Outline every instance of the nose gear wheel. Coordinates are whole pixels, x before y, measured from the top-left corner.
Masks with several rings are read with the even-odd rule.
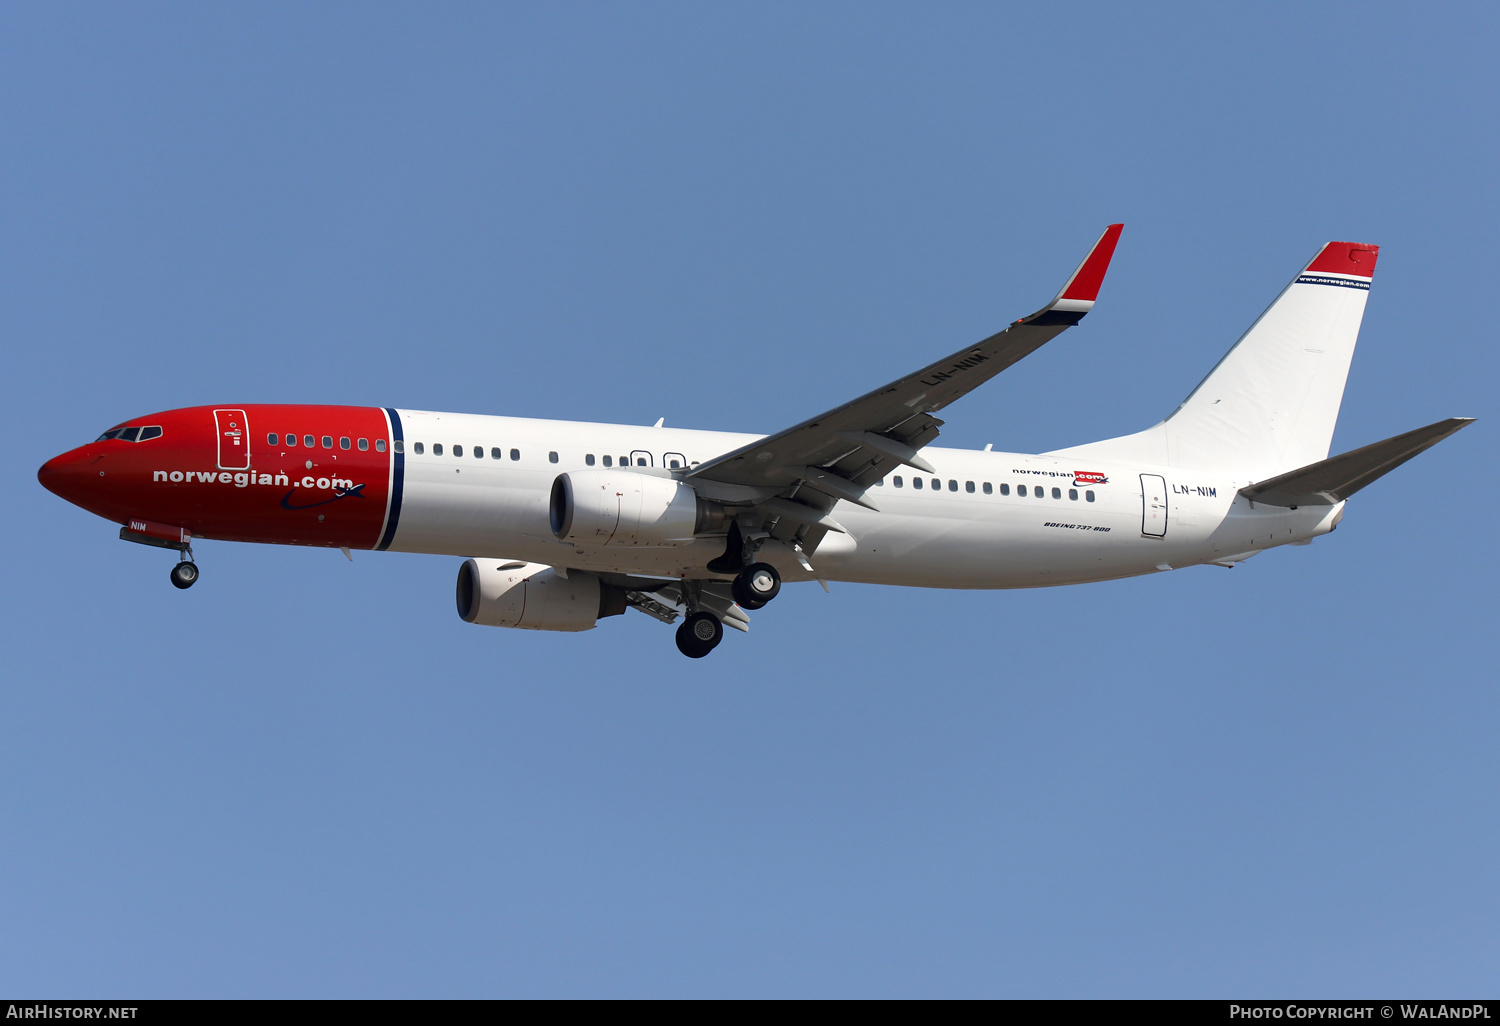
[[[173,567],[170,573],[170,581],[177,589],[186,589],[191,587],[197,580],[199,576],[199,570],[194,562],[184,559]]]

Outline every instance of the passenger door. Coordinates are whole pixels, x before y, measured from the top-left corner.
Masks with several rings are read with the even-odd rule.
[[[250,465],[249,436],[245,410],[214,410],[216,426],[218,467],[223,470],[248,470]]]
[[[1143,510],[1142,535],[1149,537],[1165,538],[1167,528],[1168,508],[1166,483],[1162,475],[1140,474],[1142,490]]]

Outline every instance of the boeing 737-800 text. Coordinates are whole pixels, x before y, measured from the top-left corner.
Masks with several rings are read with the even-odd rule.
[[[198,538],[464,556],[457,580],[458,615],[476,625],[579,632],[632,607],[676,628],[681,652],[700,658],[776,596],[783,581],[843,581],[958,589],[1027,588],[1113,579],[1202,564],[1234,565],[1269,547],[1307,542],[1336,528],[1351,494],[1472,421],[1455,417],[1328,459],[1328,451],[1378,252],[1377,247],[1336,241],[1323,247],[1181,405],[1167,419],[1140,433],[1038,455],[936,448],[937,412],[1071,327],[1093,307],[1123,226],[1110,226],[1052,303],[988,338],[826,413],[770,436],[364,407],[249,404],[184,408],[133,419],[44,464],[38,479],[54,493],[119,525],[122,539],[179,551],[171,582],[186,589],[198,578],[190,543]]]

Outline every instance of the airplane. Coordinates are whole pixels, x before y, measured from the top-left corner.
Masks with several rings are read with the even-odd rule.
[[[464,622],[486,626],[577,632],[632,609],[671,625],[682,654],[700,659],[776,597],[784,582],[841,581],[946,589],[1012,589],[1103,581],[1202,565],[1233,567],[1269,548],[1307,543],[1336,529],[1351,495],[1473,420],[1453,417],[1329,458],[1332,436],[1378,253],[1377,246],[1331,241],[1319,250],[1186,399],[1166,419],[1138,433],[1038,454],[939,448],[940,411],[1081,321],[1095,303],[1124,226],[1110,224],[1051,303],[979,342],[816,417],[770,435],[448,413],[377,407],[249,404],[184,408],[133,418],[41,466],[38,480],[56,495],[120,525],[119,538],[179,552],[170,580],[180,590],[196,583],[195,538],[318,547],[466,556],[456,576],[456,607]]]

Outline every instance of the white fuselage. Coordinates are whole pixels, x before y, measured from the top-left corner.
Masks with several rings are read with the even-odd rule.
[[[841,501],[832,514],[848,533],[830,532],[809,558],[811,573],[788,545],[768,541],[757,557],[774,564],[787,580],[818,579],[924,587],[984,589],[1039,587],[1119,578],[1203,563],[1231,564],[1267,547],[1307,541],[1334,528],[1343,503],[1292,509],[1250,503],[1236,492],[1248,481],[1181,469],[1093,462],[1066,455],[1034,455],[928,447],[921,452],[936,473],[901,468],[868,492],[879,512]],[[556,540],[549,527],[548,500],[556,476],[628,461],[634,471],[667,476],[718,456],[759,439],[750,434],[399,410],[405,436],[403,500],[390,550],[526,560],[571,569],[671,577],[703,575],[704,564],[724,551],[723,536],[650,546],[580,546]]]

